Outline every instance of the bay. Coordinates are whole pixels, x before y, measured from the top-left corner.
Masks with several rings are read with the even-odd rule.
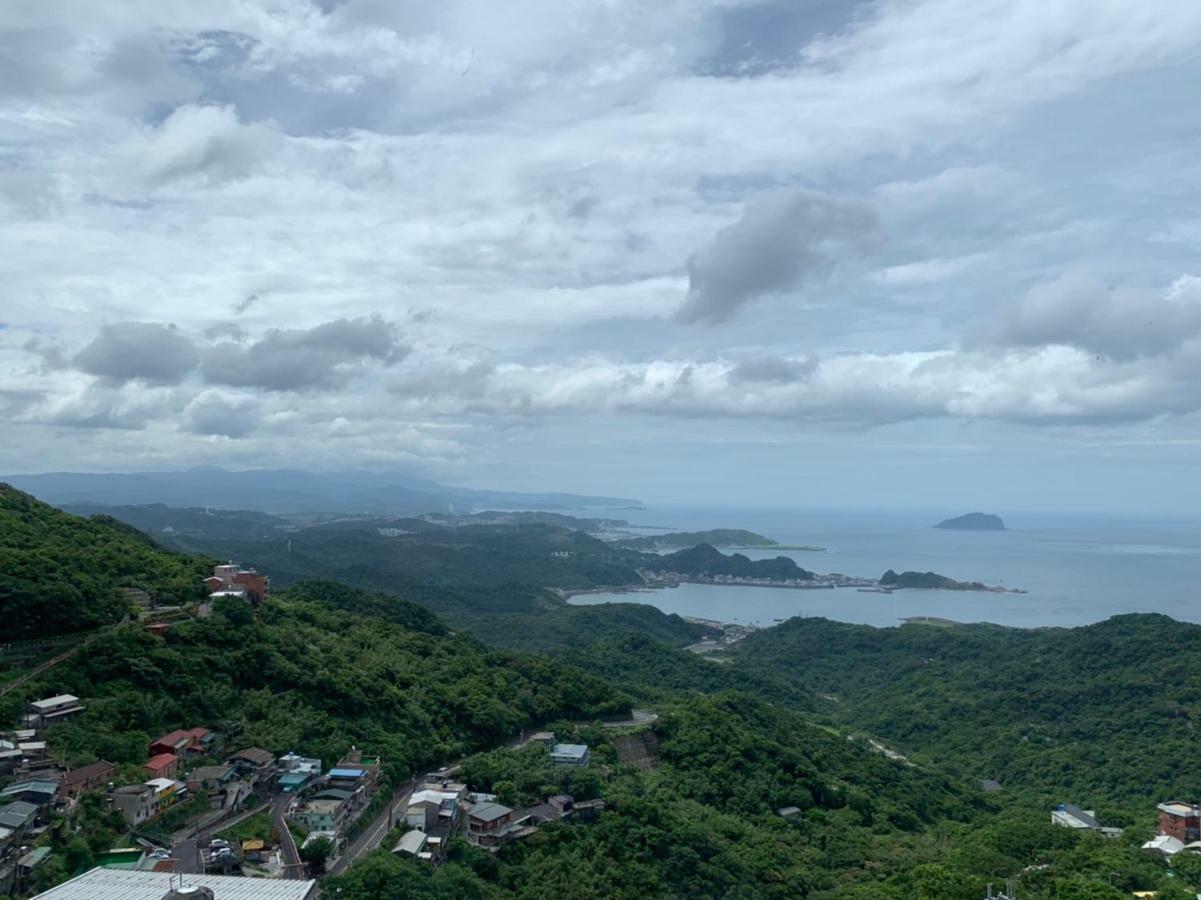
[[[1128,612],[1160,612],[1182,621],[1201,622],[1201,519],[1126,520],[1098,516],[1003,513],[1009,530],[1002,532],[949,531],[931,527],[941,519],[959,513],[807,511],[739,509],[657,508],[620,513],[634,525],[689,531],[721,527],[748,528],[788,545],[818,545],[824,552],[789,550],[740,550],[752,559],[786,555],[809,570],[878,577],[887,569],[933,571],[960,580],[1022,588],[1028,594],[903,590],[891,594],[861,593],[853,589],[805,590],[694,584],[648,592],[577,595],[572,603],[647,602],[666,612],[714,620],[766,626],[793,616],[821,616],[840,621],[881,626],[898,625],[904,618],[924,616],[1025,627],[1083,625]],[[655,534],[655,528],[639,529],[639,533]]]

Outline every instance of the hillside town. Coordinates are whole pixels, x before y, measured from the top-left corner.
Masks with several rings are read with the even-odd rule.
[[[54,821],[71,821],[82,804],[96,804],[121,819],[128,839],[98,859],[98,866],[39,896],[63,900],[98,897],[100,889],[121,890],[113,896],[136,896],[141,884],[161,886],[169,876],[190,884],[221,883],[223,899],[238,900],[237,885],[272,879],[293,884],[296,890],[269,895],[284,900],[303,900],[316,894],[315,876],[339,872],[393,836],[391,852],[437,866],[456,837],[490,853],[533,834],[546,822],[590,822],[605,807],[602,800],[579,800],[567,794],[553,794],[529,808],[515,808],[454,778],[457,763],[397,784],[388,783],[382,757],[353,745],[331,765],[288,749],[238,745],[206,724],[183,722],[145,744],[145,762],[133,771],[102,759],[74,767],[65,764],[53,744],[54,727],[85,714],[87,699],[66,693],[29,701],[14,728],[0,733],[0,894],[27,896],[51,850],[49,838]],[[270,579],[231,563],[216,566],[205,584],[209,598],[194,614],[205,617],[213,603],[223,600],[258,606],[270,599]],[[541,747],[553,767],[588,767],[591,761],[588,745],[559,742],[551,731],[540,731],[518,740],[517,747]],[[152,611],[146,611],[147,630],[163,633]],[[238,834],[257,824],[255,836],[238,839]]]

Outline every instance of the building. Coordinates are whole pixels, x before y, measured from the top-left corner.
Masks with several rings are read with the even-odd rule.
[[[1090,810],[1084,810],[1072,804],[1062,803],[1051,813],[1051,820],[1052,824],[1075,829],[1099,831],[1101,827],[1095,816],[1095,812]]]
[[[44,699],[30,702],[25,718],[25,723],[31,728],[42,728],[73,717],[82,713],[85,708],[74,695],[64,694]]]
[[[237,771],[233,766],[225,765],[214,765],[210,766],[200,766],[190,772],[187,776],[187,783],[189,790],[195,792],[220,790],[237,778]]]
[[[429,834],[448,835],[458,827],[460,815],[460,804],[466,793],[466,786],[462,784],[443,783],[443,784],[425,784],[411,795],[404,819],[409,828],[418,829]]]
[[[587,766],[589,761],[589,749],[587,745],[579,744],[553,744],[550,749],[550,756],[553,763],[558,766]]]
[[[310,832],[340,832],[348,817],[352,807],[351,800],[353,795],[348,792],[336,789],[328,789],[319,793],[301,805],[291,813],[290,817]]]
[[[242,774],[253,776],[257,780],[271,780],[275,763],[275,757],[269,752],[260,748],[251,747],[238,751],[226,760],[227,765],[232,766]]]
[[[109,806],[118,812],[129,826],[135,827],[156,815],[156,789],[148,784],[133,784],[113,788],[106,796]]]
[[[1183,843],[1187,843],[1201,839],[1201,806],[1181,801],[1170,801],[1157,805],[1159,834],[1173,836]]]
[[[467,816],[467,838],[470,842],[483,846],[498,846],[513,823],[514,810],[501,804],[493,802],[484,802],[473,805],[469,810]]]
[[[1185,846],[1184,842],[1177,838],[1171,835],[1161,834],[1142,845],[1141,849],[1159,853],[1165,856],[1172,856],[1182,851]]]
[[[283,756],[278,759],[276,781],[280,790],[285,793],[296,793],[317,780],[321,776],[322,762],[318,759],[302,757],[294,753],[290,753]]]
[[[114,775],[116,770],[114,765],[105,761],[100,761],[69,771],[63,778],[61,785],[61,794],[65,797],[76,797],[80,794],[106,785]]]
[[[179,756],[189,753],[199,754],[206,751],[212,740],[212,733],[206,728],[199,727],[190,729],[178,729],[163,735],[149,744],[150,753],[154,755],[170,753]]]
[[[154,790],[154,806],[156,814],[164,811],[187,797],[187,789],[185,785],[170,778],[163,777],[148,780],[145,784]]]
[[[427,850],[429,838],[422,830],[412,830],[403,835],[392,849],[393,853],[399,855],[408,855],[425,859],[432,859],[432,854]]]
[[[174,753],[161,753],[151,758],[143,767],[150,773],[152,778],[169,778],[177,774],[179,770],[179,759]]]
[[[335,773],[341,770],[359,770],[359,775],[355,776],[357,780],[356,786],[364,786],[367,793],[374,793],[379,784],[382,774],[381,759],[377,756],[364,755],[362,751],[353,747],[339,762],[329,774],[331,781],[335,778]],[[350,785],[335,785],[341,787],[347,787]]]
[[[33,804],[22,801],[14,801],[0,807],[0,848],[11,846],[19,842],[34,824],[39,814],[38,807]]]
[[[37,806],[46,806],[52,804],[57,798],[59,791],[59,782],[52,780],[39,778],[25,780],[13,783],[0,790],[0,802],[21,801],[32,803]]]
[[[109,869],[98,867],[35,896],[32,900],[163,900],[169,896],[173,888],[178,889],[175,896],[199,899],[207,895],[199,892],[187,893],[189,888],[208,888],[207,896],[219,900],[314,900],[317,896],[317,882],[313,880],[268,879],[213,875],[197,875],[175,876],[163,872]]]
[[[270,577],[258,573],[253,569],[243,569],[232,562],[228,564],[215,566],[213,575],[204,580],[211,596],[225,596],[241,598],[256,606],[269,598],[270,592]]]

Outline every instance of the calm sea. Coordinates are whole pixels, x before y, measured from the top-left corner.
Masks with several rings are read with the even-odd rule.
[[[1129,612],[1160,612],[1184,621],[1201,622],[1201,520],[1120,520],[1096,517],[1005,514],[1008,532],[947,531],[931,527],[946,514],[692,509],[661,508],[620,513],[633,524],[689,531],[721,527],[749,528],[785,544],[822,546],[826,551],[740,551],[755,559],[787,554],[808,570],[878,577],[887,569],[933,571],[957,579],[1026,589],[1026,595],[906,590],[887,595],[845,589],[807,591],[693,584],[646,593],[581,595],[572,602],[648,602],[667,612],[723,621],[768,625],[791,616],[820,616],[848,622],[888,626],[912,616],[934,616],[966,622],[981,621],[1023,627],[1081,625]]]

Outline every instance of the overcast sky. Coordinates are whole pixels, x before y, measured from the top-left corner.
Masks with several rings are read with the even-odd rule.
[[[839,0],[533,0],[519,3],[350,0],[43,2],[0,5],[0,472],[126,470],[196,465],[398,468],[469,486],[621,493],[654,502],[1190,512],[1201,502],[1201,96],[1201,4],[1174,0],[915,0],[853,4]]]

